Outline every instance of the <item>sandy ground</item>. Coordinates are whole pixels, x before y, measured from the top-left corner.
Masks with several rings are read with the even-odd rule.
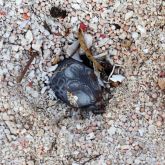
[[[165,72],[165,31],[164,27],[165,23],[165,3],[160,0],[156,1],[148,0],[123,0],[119,1],[79,0],[56,1],[51,0],[47,1],[42,0],[30,1],[10,1],[0,0],[0,82],[0,164],[5,165],[165,165],[165,93],[158,85],[158,80]],[[108,102],[106,105],[106,113],[102,115],[94,115],[90,113],[88,118],[82,119],[77,111],[67,106],[59,100],[55,100],[52,92],[47,85],[48,83],[48,77],[52,75],[54,70],[51,66],[51,60],[54,54],[61,59],[65,58],[59,54],[63,46],[63,42],[72,41],[76,32],[81,21],[89,27],[86,32],[90,34],[93,38],[93,46],[97,55],[104,53],[107,59],[110,55],[110,62],[119,65],[125,78],[121,85],[116,88],[111,88],[111,94],[107,93]],[[33,62],[21,83],[16,83],[16,77],[20,75],[20,71],[26,64],[29,58],[27,51],[30,49],[32,42],[32,48],[39,51],[39,56]],[[55,19],[51,17],[49,11],[54,4],[65,10],[69,13],[67,17],[63,19]],[[49,25],[52,31],[52,35],[42,26],[45,19]],[[70,29],[69,36],[65,33],[67,29]],[[114,23],[120,25],[120,29],[117,29]],[[43,46],[43,54],[40,47]]]

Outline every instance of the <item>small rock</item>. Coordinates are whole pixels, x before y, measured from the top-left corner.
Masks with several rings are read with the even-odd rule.
[[[15,126],[15,123],[10,121],[5,121],[5,122],[7,125],[9,129],[12,134],[17,134],[17,130]]]
[[[72,17],[70,22],[71,22],[72,27],[73,26],[78,22],[78,18],[76,17]]]
[[[127,34],[125,33],[121,33],[123,34],[119,35],[119,38],[123,40],[127,37]]]
[[[27,40],[24,38],[22,38],[21,41],[22,46],[25,46],[27,44]]]
[[[158,83],[159,87],[163,90],[165,89],[165,78],[160,78],[159,80],[158,78]]]
[[[145,132],[144,128],[142,128],[138,130],[141,137],[142,136],[143,136]]]
[[[110,42],[108,41],[112,39],[107,38],[103,38],[105,39],[101,39],[98,43],[98,46],[101,47],[105,45],[106,45],[107,42]]]
[[[127,14],[126,12],[125,19],[126,20],[130,19],[133,15],[134,14],[133,11],[129,11]]]
[[[40,50],[42,43],[41,41],[38,41],[34,44],[32,44],[32,48],[37,51],[41,51]]]
[[[109,51],[110,56],[111,55],[115,55],[113,56],[117,55],[117,50],[116,49],[112,49],[112,47]]]
[[[31,80],[35,77],[35,73],[33,69],[29,74],[28,76]]]
[[[3,0],[0,0],[0,5],[3,6]]]
[[[30,43],[33,41],[33,35],[31,31],[29,29],[28,31],[25,36],[25,37],[29,44]]]
[[[34,165],[34,161],[31,160],[27,162],[27,165]]]
[[[135,164],[138,164],[136,165],[141,164],[141,162],[138,158],[134,160]]]
[[[123,150],[127,150],[131,147],[128,145],[122,145],[120,148]]]
[[[19,50],[19,46],[17,45],[13,45],[12,48],[13,51],[17,52]]]
[[[148,130],[150,134],[154,133],[156,129],[154,125],[149,125]]]
[[[112,126],[111,128],[107,130],[108,134],[112,136],[113,135],[116,133],[116,127]]]
[[[51,66],[46,70],[49,72],[55,71],[58,66],[58,64],[57,64],[53,66]]]
[[[16,0],[16,5],[20,5],[22,2],[22,0]]]
[[[71,4],[72,8],[76,10],[77,10],[81,9],[80,5],[75,3],[76,4]]]
[[[138,38],[139,34],[136,32],[132,32],[132,38],[134,38],[136,40]]]
[[[41,93],[42,94],[44,94],[47,89],[47,86],[46,86],[42,88]]]
[[[129,164],[133,164],[133,159],[132,158],[128,158],[126,162]]]
[[[3,47],[3,40],[1,40],[0,43],[0,51]]]
[[[159,128],[160,127],[162,126],[162,122],[161,121],[157,121],[156,124]]]
[[[10,117],[6,114],[8,113],[3,113],[2,118],[2,119],[6,121],[10,120]]]
[[[89,133],[86,137],[87,140],[91,140],[95,138],[95,136],[93,132]]]
[[[9,109],[10,107],[8,102],[5,102],[3,105],[5,109]]]
[[[141,26],[143,25],[138,25],[137,28],[141,33],[142,37],[143,36],[146,34],[146,30],[145,27]]]
[[[71,164],[74,165],[78,165],[80,164],[74,163]]]
[[[74,3],[82,3],[82,0],[73,0]]]
[[[145,49],[143,49],[144,54],[147,54],[149,51],[147,48]]]
[[[9,41],[12,43],[14,43],[16,38],[14,35],[12,35],[9,37]],[[13,46],[14,46],[14,45],[13,44]]]
[[[39,95],[37,91],[32,91],[31,94],[34,98],[37,98]]]

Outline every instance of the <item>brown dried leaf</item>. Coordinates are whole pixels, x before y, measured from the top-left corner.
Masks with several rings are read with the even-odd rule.
[[[55,18],[62,17],[60,18],[65,18],[67,16],[67,12],[66,11],[54,6],[55,7],[52,7],[50,11],[50,15]]]
[[[86,54],[86,55],[90,61],[92,61],[94,66],[97,70],[102,71],[103,69],[103,68],[96,60],[93,56],[92,52],[89,50],[85,42],[82,30],[80,29],[79,28],[78,35],[78,39],[80,43],[81,48],[83,49]]]
[[[121,83],[120,82],[116,82],[110,81],[110,85],[113,89],[114,88],[118,87]]]

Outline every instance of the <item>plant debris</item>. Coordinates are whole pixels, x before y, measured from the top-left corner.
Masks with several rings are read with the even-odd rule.
[[[44,21],[44,25],[43,25],[46,30],[49,31],[50,34],[52,34],[51,29],[47,23],[48,22]]]
[[[50,15],[55,18],[62,17],[60,18],[65,18],[67,16],[67,12],[65,10],[59,9],[60,8],[53,6],[55,7],[52,7],[50,11]]]
[[[102,68],[101,64],[99,64],[93,56],[92,52],[89,50],[85,42],[82,29],[79,29],[78,34],[78,38],[80,45],[80,46],[86,54],[86,55],[90,61],[92,61],[94,66],[97,70],[102,71],[103,70],[103,66]]]
[[[30,58],[30,59],[25,67],[21,73],[20,76],[17,77],[17,83],[20,83],[25,75],[29,67],[36,56],[38,56],[38,53],[37,52],[33,52],[30,48],[29,53],[31,57]]]
[[[81,21],[79,28],[84,32],[87,30],[87,26],[82,22]]]

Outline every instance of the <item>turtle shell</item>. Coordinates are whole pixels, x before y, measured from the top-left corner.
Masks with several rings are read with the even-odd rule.
[[[93,70],[82,63],[71,58],[68,58],[59,63],[59,64],[54,74],[50,80],[50,86],[53,90],[58,98],[67,104],[73,107],[76,107],[84,109],[89,109],[91,110],[95,113],[100,113],[104,112],[104,108],[102,98],[102,90],[96,77]]]

